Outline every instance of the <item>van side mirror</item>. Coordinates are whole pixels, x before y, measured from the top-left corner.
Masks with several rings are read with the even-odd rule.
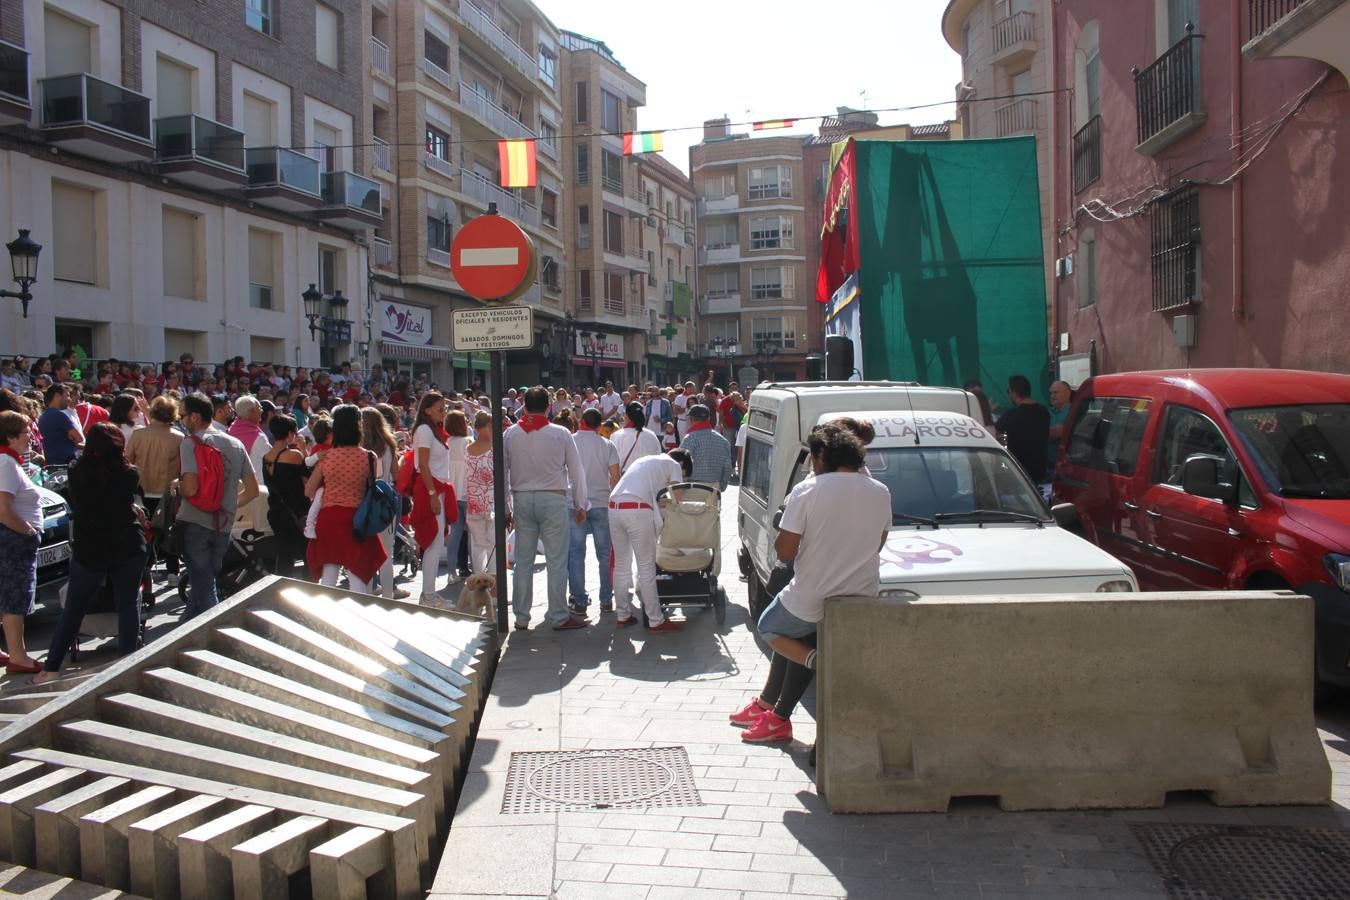
[[[781,522],[785,508],[784,506],[780,506],[773,515],[772,520],[772,527],[776,530],[780,530],[781,526]]]
[[[1223,481],[1222,476],[1225,460],[1217,456],[1204,454],[1195,454],[1186,459],[1182,469],[1182,488],[1187,494],[1221,501],[1226,504],[1235,504],[1237,500],[1237,485]]]
[[[1081,536],[1085,536],[1080,515],[1074,503],[1059,503],[1051,507],[1051,515],[1059,526],[1069,532]]]

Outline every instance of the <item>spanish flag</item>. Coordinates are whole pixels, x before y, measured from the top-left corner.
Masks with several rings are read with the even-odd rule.
[[[630,132],[624,134],[624,155],[630,155],[663,151],[664,145],[663,132],[658,131],[654,132]]]
[[[537,183],[536,156],[535,139],[523,139],[521,140],[503,140],[498,143],[502,187],[509,188],[534,187]]]
[[[796,119],[782,119],[778,120],[768,120],[752,123],[752,129],[756,131],[792,128],[795,124]]]

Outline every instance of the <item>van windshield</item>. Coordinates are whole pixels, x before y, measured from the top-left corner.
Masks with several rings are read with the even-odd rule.
[[[1038,522],[1050,518],[1038,491],[1005,452],[990,448],[968,447],[873,447],[868,450],[867,465],[873,478],[886,485],[890,492],[894,524],[907,524],[916,518],[957,522],[969,516],[971,521],[997,521],[1000,513],[1007,522],[1033,515]]]
[[[1288,498],[1350,499],[1350,404],[1304,404],[1230,410],[1228,417],[1243,442],[1258,464],[1267,483],[1280,495]]]

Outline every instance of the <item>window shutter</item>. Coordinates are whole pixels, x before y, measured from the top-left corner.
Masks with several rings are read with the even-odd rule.
[[[53,272],[56,279],[95,285],[97,278],[97,254],[96,199],[95,192],[79,187],[53,182],[52,187],[53,221],[61,224],[53,233]]]

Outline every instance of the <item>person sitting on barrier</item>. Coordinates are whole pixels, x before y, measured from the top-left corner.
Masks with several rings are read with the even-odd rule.
[[[887,536],[892,519],[889,489],[863,472],[866,448],[854,432],[831,422],[815,427],[807,440],[814,477],[805,480],[789,493],[774,547],[781,561],[795,563],[794,575],[760,617],[757,630],[773,650],[769,676],[761,694],[729,718],[732,724],[746,729],[741,739],[756,743],[791,742],[790,716],[814,676],[816,627],[823,620],[826,597],[855,595],[876,596],[880,591],[877,555]],[[870,547],[879,534],[877,550]]]

